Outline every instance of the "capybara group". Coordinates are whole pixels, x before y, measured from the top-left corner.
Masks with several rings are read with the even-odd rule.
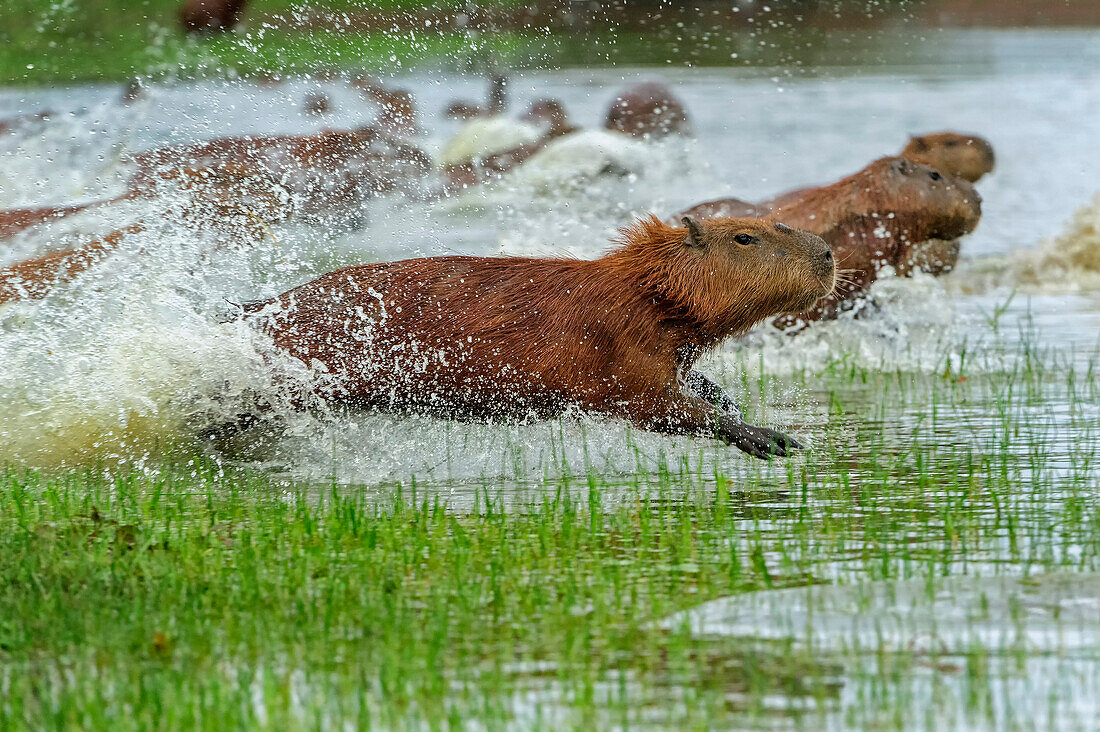
[[[670,227],[651,217],[624,229],[620,246],[597,260],[448,256],[355,266],[337,270],[274,298],[244,306],[245,313],[260,321],[278,348],[323,371],[317,393],[330,402],[402,412],[419,412],[466,419],[547,419],[570,406],[628,420],[644,430],[718,438],[754,456],[786,455],[798,442],[775,431],[746,424],[732,400],[693,367],[698,355],[767,317],[784,312],[801,312],[833,290],[835,273],[833,256],[823,239],[776,222],[728,218]]]
[[[929,255],[923,249],[929,241],[935,247],[969,233],[978,225],[981,213],[981,197],[967,181],[945,176],[933,168],[897,156],[877,160],[862,170],[831,185],[801,191],[778,206],[756,205],[733,199],[722,199],[695,206],[676,216],[769,216],[822,236],[832,246],[843,275],[834,293],[796,316],[785,316],[778,324],[806,322],[835,316],[850,301],[874,282],[882,268],[888,265],[903,273]]]

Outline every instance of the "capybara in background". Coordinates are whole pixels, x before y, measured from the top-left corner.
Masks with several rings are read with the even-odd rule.
[[[533,102],[521,118],[525,122],[545,124],[545,130],[537,139],[473,160],[445,165],[444,170],[449,191],[468,188],[503,175],[525,162],[545,148],[550,142],[580,130],[570,122],[564,105],[557,99],[541,99]]]
[[[953,132],[942,132],[912,137],[899,156],[914,162],[928,165],[946,175],[962,178],[973,183],[994,169],[995,157],[992,145],[982,137]],[[814,188],[809,187],[788,191],[759,205],[774,208],[795,200]]]
[[[80,205],[0,211],[0,240],[26,228],[98,206],[130,199],[156,197],[163,182],[175,180],[182,174],[206,176],[212,180],[237,180],[240,185],[218,186],[228,196],[241,187],[254,187],[254,181],[267,181],[286,193],[285,212],[316,218],[354,215],[361,203],[375,194],[395,190],[417,192],[431,170],[431,158],[423,151],[375,128],[366,127],[348,131],[327,131],[313,135],[228,137],[200,143],[161,148],[133,155],[126,161],[137,165],[124,195]],[[231,206],[236,202],[228,197],[222,203]]]
[[[180,10],[179,18],[184,31],[188,33],[203,34],[213,33],[231,30],[239,23],[247,0],[185,0]]]
[[[994,169],[995,155],[991,143],[982,137],[954,132],[942,132],[911,137],[900,155],[912,161],[929,165],[943,173],[963,178],[971,182],[976,182]]]
[[[768,216],[822,236],[832,246],[842,278],[834,292],[804,312],[779,319],[777,325],[788,325],[833,317],[873,282],[887,264],[903,275],[928,255],[923,249],[926,245],[943,247],[943,240],[952,240],[969,233],[978,225],[981,213],[981,198],[968,181],[944,176],[932,168],[897,156],[877,160],[862,170],[831,185],[806,190],[780,206],[756,205],[733,199],[723,199],[698,205],[676,215],[700,217],[739,215]]]
[[[163,183],[174,188],[177,194],[169,208],[158,212],[158,216],[172,216],[192,231],[209,230],[221,234],[223,239],[237,243],[259,238],[265,231],[261,223],[275,221],[286,215],[285,203],[267,181],[244,178],[238,175],[215,176],[208,171],[180,170],[173,181]],[[147,219],[140,219],[81,246],[62,251],[56,251],[0,269],[0,305],[14,300],[38,299],[47,296],[57,285],[72,279],[95,265],[120,246],[126,236],[144,231],[148,228]]]
[[[117,230],[101,238],[74,249],[54,252],[4,268],[0,270],[0,305],[17,300],[42,298],[49,294],[56,285],[69,280],[90,268],[119,246],[124,236],[146,230],[145,224],[139,222]]]
[[[320,364],[325,372],[316,392],[327,401],[363,407],[473,419],[545,419],[571,406],[629,420],[647,431],[718,438],[754,456],[785,455],[799,444],[779,432],[746,424],[738,408],[720,387],[692,368],[699,354],[773,314],[803,310],[831,291],[835,277],[832,255],[822,238],[777,223],[750,219],[683,220],[687,227],[674,229],[650,217],[624,230],[621,246],[597,260],[448,256],[355,266],[337,270],[270,300],[244,305],[245,313],[260,320],[279,348],[308,364]]]
[[[619,93],[609,107],[605,121],[605,129],[642,137],[651,136],[656,137],[689,132],[689,122],[685,106],[664,83],[650,81],[634,85]]]
[[[228,137],[201,143],[163,148],[136,155],[129,159],[138,169],[130,185],[137,190],[149,188],[160,178],[181,166],[218,171],[229,169],[277,180],[291,194],[296,213],[314,217],[354,213],[362,202],[378,193],[396,190],[414,191],[431,170],[431,158],[418,148],[375,128],[365,127],[347,131],[328,130],[314,135]]]

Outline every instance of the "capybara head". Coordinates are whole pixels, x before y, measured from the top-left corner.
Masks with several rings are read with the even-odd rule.
[[[977,226],[981,216],[981,197],[968,181],[944,174],[935,168],[900,157],[886,157],[874,162],[848,180],[855,200],[868,199],[860,209],[875,210],[913,222],[911,227],[918,239],[931,238],[952,239],[968,234]]]
[[[605,122],[606,129],[642,137],[651,136],[655,137],[688,132],[688,116],[682,103],[665,84],[657,82],[645,82],[633,86],[618,94],[609,107]]]
[[[944,132],[911,137],[901,156],[912,161],[929,165],[943,173],[962,178],[970,182],[975,182],[994,169],[995,157],[992,145],[982,137],[951,132]]]
[[[712,324],[715,335],[739,331],[770,315],[804,310],[833,290],[835,283],[835,264],[831,250],[820,236],[791,228],[778,221],[749,218],[716,218],[699,221],[683,216],[683,227],[670,227],[654,218],[644,220],[625,230],[626,254],[641,243],[640,260],[649,262],[647,277],[653,287],[692,313],[694,317]],[[646,246],[656,246],[658,251],[645,254]]]

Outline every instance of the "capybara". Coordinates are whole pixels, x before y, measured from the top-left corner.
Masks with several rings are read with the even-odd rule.
[[[174,216],[191,231],[207,230],[217,232],[235,243],[258,238],[264,234],[263,223],[277,220],[285,215],[284,204],[268,185],[234,175],[219,178],[206,171],[186,171],[181,171],[174,182],[179,195],[167,209],[158,213],[162,216]],[[141,219],[81,246],[67,250],[54,252],[0,269],[0,304],[15,300],[38,299],[47,296],[56,285],[68,281],[95,265],[118,247],[127,235],[145,231],[148,227],[147,220]]]
[[[881,269],[889,264],[903,275],[927,253],[923,251],[927,241],[942,248],[944,240],[953,240],[971,232],[981,219],[981,198],[968,181],[945,176],[931,167],[899,157],[890,157],[877,160],[862,170],[831,185],[810,189],[779,206],[755,205],[731,198],[700,204],[676,215],[700,217],[739,215],[766,216],[820,235],[833,249],[842,274],[835,291],[806,311],[778,319],[777,325],[791,325],[835,316],[876,279]]]
[[[502,114],[507,107],[507,78],[499,74],[493,74],[490,78],[490,84],[487,102],[484,106],[465,101],[455,101],[448,105],[444,114],[452,119],[467,120],[485,116],[491,116]]]
[[[699,354],[775,313],[803,310],[832,290],[835,274],[832,254],[822,238],[775,222],[746,219],[684,220],[685,228],[673,228],[651,217],[624,229],[620,246],[598,260],[449,256],[354,266],[338,270],[274,298],[244,306],[245,314],[260,321],[278,348],[325,371],[316,393],[329,402],[401,412],[425,413],[464,419],[545,419],[570,406],[625,419],[648,431],[719,438],[754,456],[785,455],[799,443],[779,432],[746,424],[738,408],[720,387],[692,368]]]
[[[954,132],[942,132],[911,137],[900,155],[912,161],[929,165],[943,173],[963,178],[971,182],[976,182],[994,169],[995,155],[991,143],[982,137]]]
[[[656,137],[689,132],[689,121],[685,106],[664,83],[650,81],[634,85],[619,93],[609,107],[605,121],[605,129],[643,137]]]
[[[128,184],[128,192],[116,198],[81,205],[0,211],[0,240],[23,229],[97,206],[126,199],[156,197],[162,182],[176,179],[181,171],[201,174],[216,180],[236,179],[251,186],[251,181],[267,181],[289,194],[285,203],[285,211],[316,219],[353,215],[364,200],[378,193],[396,190],[415,192],[431,170],[431,159],[425,152],[375,128],[366,127],[348,131],[327,131],[313,135],[259,136],[221,138],[207,142],[161,148],[133,155],[126,160],[137,167]],[[231,186],[226,189],[227,196],[240,186]],[[225,204],[230,205],[235,201],[226,198]]]
[[[9,209],[0,211],[0,240],[6,239],[25,229],[45,223],[61,219],[73,214],[98,206],[133,198],[133,194],[124,194],[115,198],[83,204],[51,207],[36,207]]]
[[[0,305],[17,300],[44,298],[55,286],[69,280],[90,268],[119,246],[125,235],[145,231],[146,224],[139,222],[113,232],[78,248],[55,252],[0,269]]]
[[[995,155],[991,144],[982,137],[953,132],[941,132],[912,137],[899,155],[911,161],[928,165],[946,175],[962,178],[973,183],[992,171],[995,163]],[[814,188],[808,187],[789,191],[761,204],[770,207],[777,207],[796,199]]]
[[[207,34],[232,30],[240,21],[247,0],[185,0],[180,10],[179,16],[181,25],[186,33]]]

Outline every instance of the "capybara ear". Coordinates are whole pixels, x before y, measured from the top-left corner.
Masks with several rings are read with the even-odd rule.
[[[681,221],[688,230],[687,237],[685,243],[690,247],[703,247],[702,236],[702,230],[698,223],[690,217],[684,216]]]
[[[910,142],[914,150],[918,152],[925,152],[929,150],[929,146],[925,137],[921,136],[911,136]]]

